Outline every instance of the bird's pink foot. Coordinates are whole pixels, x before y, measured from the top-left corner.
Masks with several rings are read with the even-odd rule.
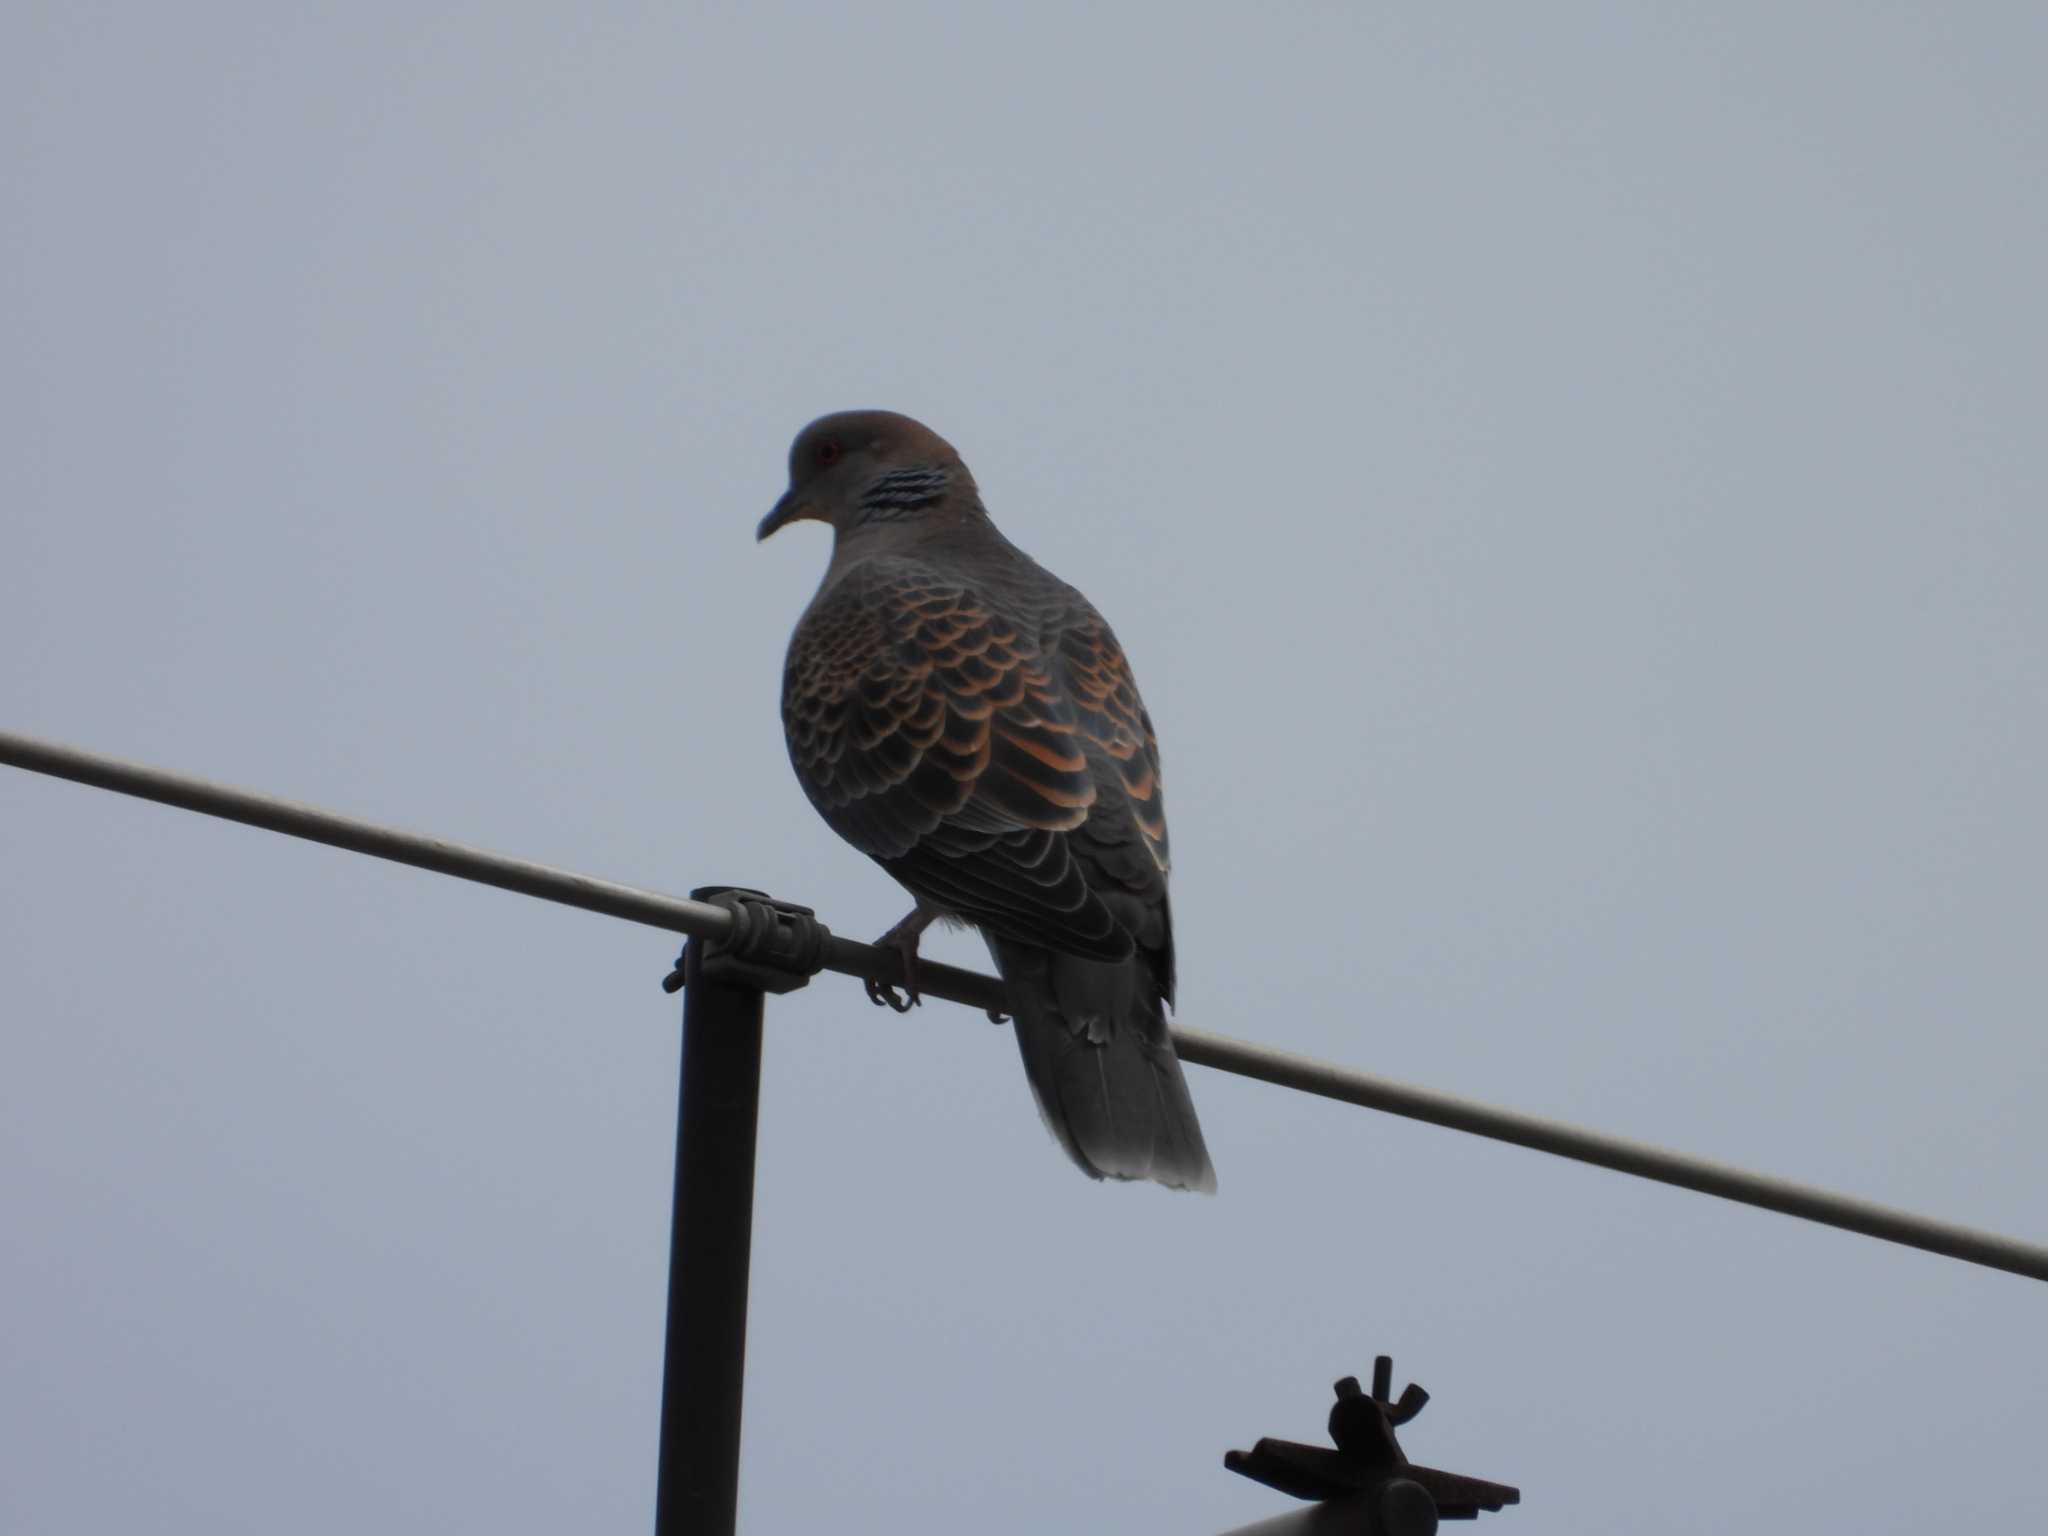
[[[898,1012],[906,1012],[913,1006],[921,1004],[921,991],[919,983],[919,942],[922,933],[940,914],[920,905],[874,942],[876,947],[894,948],[901,955],[906,1001],[892,983],[869,978],[864,983],[869,999],[878,1006],[886,1005]]]

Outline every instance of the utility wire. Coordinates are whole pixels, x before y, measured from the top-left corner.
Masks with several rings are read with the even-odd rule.
[[[1509,1143],[2040,1280],[2048,1280],[2048,1248],[1637,1142],[1395,1081],[1203,1030],[1174,1027],[1174,1042],[1183,1061]],[[726,937],[735,920],[724,906],[677,898],[340,815],[326,810],[2,731],[0,763],[222,818],[706,940]],[[987,1010],[1004,1010],[1007,995],[1000,979],[933,962],[921,962],[921,992]],[[831,935],[823,941],[823,969],[901,985],[902,965],[898,952]]]

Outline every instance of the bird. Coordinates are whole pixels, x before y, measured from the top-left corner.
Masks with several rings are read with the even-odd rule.
[[[806,796],[830,827],[912,893],[914,909],[878,941],[902,952],[908,1003],[877,982],[869,995],[903,1009],[917,1000],[917,942],[940,918],[978,928],[1004,981],[1027,1080],[1047,1129],[1089,1176],[1213,1193],[1216,1178],[1166,1019],[1176,993],[1167,836],[1157,736],[1115,633],[1087,599],[1010,542],[997,528],[960,453],[929,427],[894,411],[858,410],[825,415],[801,429],[789,452],[787,489],[756,529],[757,541],[805,519],[827,523],[835,533],[828,569],[788,643],[781,704],[788,754]]]

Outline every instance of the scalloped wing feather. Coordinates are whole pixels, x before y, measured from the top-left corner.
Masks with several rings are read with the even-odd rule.
[[[791,758],[807,794],[831,826],[926,901],[1003,935],[1098,959],[1120,959],[1132,953],[1132,938],[1090,886],[1066,835],[1086,824],[1100,792],[1086,745],[1116,730],[1117,693],[1078,709],[1065,654],[1044,655],[1035,636],[965,587],[911,565],[894,563],[851,570],[813,603],[792,639],[785,674],[783,713]]]

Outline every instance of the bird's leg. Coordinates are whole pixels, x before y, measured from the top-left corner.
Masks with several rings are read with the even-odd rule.
[[[865,980],[864,984],[871,1001],[877,1005],[886,1005],[899,1012],[907,1012],[911,1006],[922,1004],[918,976],[918,953],[921,934],[941,914],[936,910],[920,904],[876,941],[874,946],[893,948],[901,955],[907,1001],[901,998],[892,984],[872,979]]]

